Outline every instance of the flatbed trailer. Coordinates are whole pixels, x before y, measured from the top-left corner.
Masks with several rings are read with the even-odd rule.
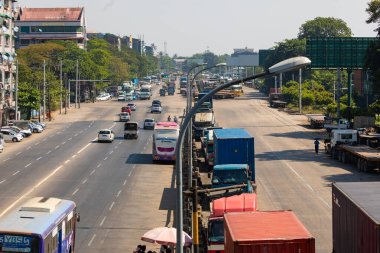
[[[231,91],[227,90],[222,90],[218,92],[213,96],[213,98],[217,99],[221,99],[234,98],[238,96]]]
[[[330,153],[331,157],[340,161],[344,163],[348,163],[355,164],[359,171],[367,172],[376,169],[380,169],[380,149],[376,148],[372,148],[368,146],[364,145],[354,145],[340,144],[331,149],[327,145],[326,152]]]

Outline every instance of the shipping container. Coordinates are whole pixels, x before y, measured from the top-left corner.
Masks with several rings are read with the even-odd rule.
[[[226,213],[224,216],[225,244],[225,252],[232,253],[315,253],[315,240],[308,230],[307,230],[292,211],[266,211],[262,212]]]
[[[343,182],[341,183],[334,183],[332,187],[333,235],[333,253],[380,253],[380,233],[379,229],[380,215],[380,182]]]
[[[241,128],[230,128],[226,129],[214,129],[214,150],[215,154],[214,163],[215,165],[232,164],[248,164],[252,173],[251,174],[251,180],[255,182],[255,160],[254,143],[254,139],[245,129]]]

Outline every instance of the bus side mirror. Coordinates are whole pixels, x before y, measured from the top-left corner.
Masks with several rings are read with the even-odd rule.
[[[80,213],[77,213],[76,218],[77,222],[80,222]]]

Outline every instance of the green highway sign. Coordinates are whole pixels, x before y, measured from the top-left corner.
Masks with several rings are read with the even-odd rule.
[[[307,38],[306,47],[306,55],[311,61],[311,68],[318,69],[334,69],[338,68],[355,69],[360,69],[364,67],[367,48],[379,38],[372,37],[326,37],[322,38],[313,37]]]

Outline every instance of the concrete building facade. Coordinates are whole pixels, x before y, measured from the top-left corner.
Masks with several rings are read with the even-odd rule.
[[[8,120],[15,119],[15,101],[14,97],[15,83],[16,65],[15,38],[19,28],[15,26],[14,21],[18,16],[18,10],[15,6],[15,0],[0,0],[0,20],[1,24],[0,43],[1,50],[0,61],[0,125],[4,125],[7,124]]]
[[[20,48],[28,46],[32,44],[37,44],[52,40],[65,40],[72,41],[77,44],[80,48],[85,49],[87,39],[86,26],[84,7],[79,7],[77,8],[21,8],[19,17],[15,22],[20,29],[19,40],[18,38],[17,48]]]

